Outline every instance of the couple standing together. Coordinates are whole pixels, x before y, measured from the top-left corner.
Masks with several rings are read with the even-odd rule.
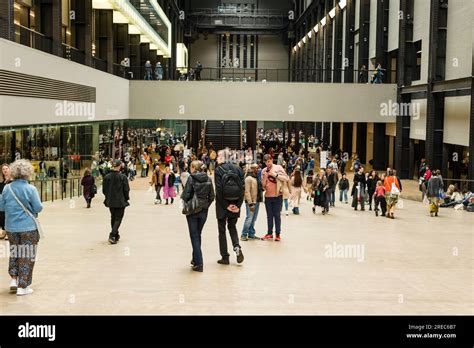
[[[193,271],[203,272],[203,260],[201,246],[201,234],[207,218],[209,205],[216,199],[216,214],[218,222],[219,238],[219,243],[221,258],[218,263],[224,265],[230,264],[227,246],[226,225],[232,241],[233,249],[236,255],[238,263],[242,263],[244,259],[236,227],[244,197],[245,190],[244,183],[244,174],[242,169],[228,161],[230,157],[228,152],[221,150],[218,154],[217,161],[218,165],[215,171],[215,193],[211,180],[208,176],[201,161],[193,161],[190,168],[191,174],[181,197],[185,204],[193,199],[193,195],[197,195],[197,208],[193,213],[186,216],[193,250],[191,263]],[[265,192],[265,204],[267,212],[268,232],[262,239],[267,240],[273,239],[273,228],[275,224],[276,240],[280,242],[282,197],[280,187],[282,181],[289,181],[288,177],[281,166],[274,165],[272,156],[266,155],[264,159],[266,167],[262,172],[261,184]],[[246,203],[247,211],[247,218],[245,226],[251,231],[255,222],[258,211],[258,194],[247,195]],[[259,180],[254,166],[247,174]]]

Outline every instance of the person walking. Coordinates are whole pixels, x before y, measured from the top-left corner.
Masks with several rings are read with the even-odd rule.
[[[0,197],[2,193],[4,188],[4,187],[12,181],[10,173],[10,169],[9,165],[5,163],[6,164],[2,164],[1,169],[0,167],[2,180],[0,183]],[[8,237],[5,228],[5,215],[4,211],[0,211],[0,239],[3,239],[8,240]]]
[[[289,214],[289,200],[291,193],[290,181],[283,181],[281,184],[281,189],[283,201],[282,209],[284,206],[285,211],[285,215],[288,216]]]
[[[273,164],[273,158],[271,154],[266,154],[263,159],[266,166],[262,171],[262,186],[265,192],[265,205],[267,216],[267,233],[261,240],[273,240],[273,228],[275,225],[275,241],[281,241],[281,216],[280,216],[282,208],[283,196],[282,187],[285,182],[289,181],[289,178],[282,166]]]
[[[241,168],[228,161],[230,154],[228,150],[219,150],[217,160],[217,165],[214,176],[215,180],[216,208],[216,214],[218,222],[219,238],[219,245],[221,257],[218,264],[229,265],[229,255],[227,247],[226,228],[226,223],[232,241],[233,249],[236,254],[238,263],[243,263],[244,257],[239,241],[238,233],[236,227],[237,220],[240,216],[240,209],[244,199],[244,175]]]
[[[326,174],[329,186],[327,192],[328,198],[328,202],[331,207],[335,207],[335,193],[338,181],[337,169],[337,165],[335,161],[330,163],[335,165],[326,169]]]
[[[303,180],[302,176],[301,171],[297,169],[294,173],[290,180],[291,191],[290,202],[290,207],[292,207],[292,211],[294,215],[299,215],[299,206],[301,197],[301,193],[303,184]]]
[[[40,239],[39,226],[36,218],[43,208],[36,188],[27,182],[34,173],[34,169],[29,161],[20,159],[14,162],[10,167],[10,174],[12,182],[7,184],[3,189],[2,195],[0,195],[0,211],[4,212],[5,216],[5,229],[7,233],[10,245],[9,274],[11,278],[10,287],[10,291],[16,291],[17,296],[27,295],[33,293],[33,289],[29,288],[32,282],[33,271],[35,264],[38,244]]]
[[[366,178],[364,172],[364,168],[360,165],[357,172],[354,176],[352,191],[351,193],[352,197],[352,206],[357,212],[359,203],[361,207],[361,211],[365,210],[364,206],[365,202],[366,184]]]
[[[154,204],[160,204],[162,203],[161,194],[161,190],[164,184],[164,174],[159,165],[157,165],[154,170],[152,176],[152,181],[149,183],[154,187],[156,194]]]
[[[382,216],[386,216],[387,205],[385,195],[385,189],[382,181],[378,180],[377,182],[375,191],[373,195],[374,195],[374,207],[375,215],[378,216],[379,207],[381,208]]]
[[[255,163],[251,164],[246,176],[245,181],[245,194],[246,216],[241,236],[241,240],[243,241],[260,239],[260,237],[256,236],[255,225],[258,215],[260,204],[263,200],[263,191],[262,186],[261,179],[258,175],[259,166]]]
[[[394,213],[397,202],[401,191],[399,181],[396,176],[394,176],[393,170],[389,168],[387,175],[384,180],[385,196],[387,204],[387,212],[386,217],[389,218],[394,219]]]
[[[174,197],[176,197],[176,193],[174,189],[175,177],[174,173],[170,170],[170,166],[166,166],[165,169],[163,188],[163,196],[165,200],[165,205],[168,205],[168,199],[170,199],[170,203],[173,204],[174,202]]]
[[[444,193],[443,182],[440,170],[434,170],[432,175],[428,181],[426,194],[428,198],[430,205],[430,217],[438,216],[440,200],[444,197]]]
[[[321,169],[318,174],[313,180],[312,189],[313,189],[314,203],[312,210],[314,215],[316,212],[316,207],[319,206],[322,208],[322,214],[325,215],[329,211],[328,204],[328,196],[326,192],[329,188],[328,181],[324,169]]]
[[[338,186],[340,195],[339,196],[339,200],[342,204],[343,200],[345,204],[348,204],[348,199],[349,181],[348,181],[346,173],[344,173],[343,172],[342,177],[339,181]]]
[[[81,181],[81,185],[83,186],[83,195],[85,200],[87,204],[87,208],[90,208],[92,200],[97,192],[96,191],[97,189],[95,185],[95,180],[93,176],[92,177],[91,172],[87,167],[84,172],[84,175]]]
[[[187,204],[195,195],[197,198],[197,203],[196,210],[190,214],[186,216],[193,253],[191,263],[193,271],[199,272],[203,272],[203,259],[201,247],[201,235],[208,216],[208,209],[214,200],[215,198],[214,188],[211,180],[206,173],[202,171],[203,163],[200,161],[192,161],[190,168],[191,173],[181,196],[181,199]]]
[[[112,171],[110,172],[104,177],[102,190],[105,197],[104,205],[108,208],[111,214],[111,230],[108,240],[110,244],[116,244],[120,238],[119,229],[125,213],[125,209],[129,204],[129,192],[130,190],[128,180],[126,176],[120,172],[122,167],[122,161],[116,158],[112,163]]]
[[[377,183],[379,180],[377,173],[375,170],[371,170],[368,175],[366,179],[367,189],[369,202],[369,209],[371,212],[372,208],[372,202],[375,197],[374,194],[376,189]]]

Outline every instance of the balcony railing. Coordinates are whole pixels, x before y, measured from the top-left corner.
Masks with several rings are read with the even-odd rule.
[[[396,71],[391,71],[384,70],[381,81],[371,81],[377,70],[365,70],[321,69],[274,69],[258,68],[254,69],[246,68],[217,68],[203,68],[200,74],[194,73],[188,68],[178,68],[179,74],[176,80],[195,81],[201,80],[208,81],[235,82],[301,82],[324,83],[344,83],[352,79],[353,83],[397,83],[393,80],[396,76]],[[146,68],[137,66],[127,67],[116,65],[114,69],[115,74],[122,77],[135,80],[158,80],[154,66],[148,73]],[[338,78],[338,82],[333,81]]]
[[[15,42],[19,43],[26,46],[40,50],[47,53],[53,53],[54,43],[52,39],[48,37],[41,33],[34,30],[18,24],[15,24]]]

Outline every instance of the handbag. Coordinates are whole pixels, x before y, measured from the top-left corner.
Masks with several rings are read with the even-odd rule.
[[[400,192],[398,188],[395,184],[394,181],[391,185],[391,189],[390,194],[392,196],[397,196],[401,193]]]
[[[37,230],[38,231],[41,238],[44,238],[44,232],[40,223],[37,217],[27,209],[24,205],[18,198],[14,192],[9,185],[5,186],[8,187],[13,196],[17,202],[22,208],[26,214],[34,220]]]
[[[182,213],[187,216],[190,215],[194,214],[199,213],[202,209],[199,204],[199,200],[195,192],[194,191],[192,198],[188,201],[181,201],[183,202],[183,206]]]
[[[92,186],[92,194],[95,196],[97,193],[97,187],[94,183]]]

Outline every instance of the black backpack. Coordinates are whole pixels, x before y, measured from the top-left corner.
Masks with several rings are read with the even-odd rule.
[[[227,201],[237,201],[241,198],[243,190],[243,183],[236,171],[232,169],[228,170],[223,169],[224,173],[222,180],[223,194],[223,198]]]

